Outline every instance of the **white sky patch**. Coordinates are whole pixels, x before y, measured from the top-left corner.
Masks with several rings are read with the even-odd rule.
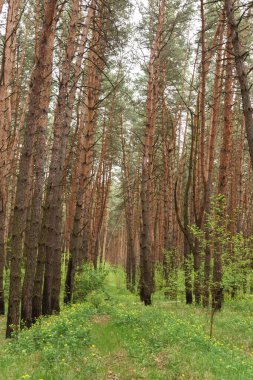
[[[137,0],[135,2],[132,15],[130,15],[130,22],[134,30],[134,32],[127,44],[126,51],[126,55],[128,58],[127,67],[127,71],[132,81],[137,78],[142,74],[142,65],[146,63],[149,56],[149,52],[147,48],[144,48],[141,44],[141,37],[140,32],[138,28],[142,20],[142,11],[148,8],[148,0]]]
[[[6,27],[7,14],[8,8],[8,4],[4,4],[2,10],[2,12],[0,14],[0,33],[1,35],[5,35]]]
[[[132,16],[132,20],[135,25],[138,25],[140,22],[142,18],[141,11],[141,9],[149,7],[148,6],[148,0],[137,0],[134,8],[134,12]]]

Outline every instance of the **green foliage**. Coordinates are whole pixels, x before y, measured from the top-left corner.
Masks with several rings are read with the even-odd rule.
[[[232,234],[230,226],[232,222],[226,212],[226,200],[224,196],[220,194],[211,198],[211,209],[206,222],[205,231],[194,225],[189,227],[191,234],[198,240],[203,256],[205,247],[208,246],[213,250],[217,249],[217,244],[222,247],[223,276],[222,280],[223,290],[234,297],[239,294],[245,293],[247,289],[247,284],[250,277],[251,269],[253,241],[253,237],[246,237],[241,233]],[[209,238],[207,239],[205,233],[206,229],[209,233]],[[203,265],[202,267],[202,277],[203,275]]]
[[[105,291],[111,295],[110,300],[97,304],[97,300],[94,301],[96,308],[89,302],[64,308],[60,315],[42,318],[29,330],[22,330],[16,340],[2,342],[0,349],[0,380],[19,380],[23,379],[38,380],[80,380],[117,378],[123,380],[144,378],[151,380],[193,379],[198,380],[228,379],[233,380],[247,380],[252,378],[253,370],[253,353],[252,322],[253,299],[227,301],[224,311],[216,315],[216,323],[214,331],[214,339],[210,340],[208,336],[208,324],[206,312],[201,309],[187,306],[182,303],[172,303],[156,296],[154,307],[145,307],[139,302],[138,297],[126,291],[123,281],[120,287],[116,283],[123,270],[114,268],[108,272],[104,286]],[[99,298],[101,293],[94,291],[87,296],[90,302],[95,297]]]
[[[92,305],[98,310],[103,309],[103,305],[104,306],[106,301],[105,298],[105,293],[101,291],[92,291],[92,292],[88,294],[87,298],[87,302],[88,302]]]
[[[203,324],[196,321],[189,321],[186,309],[184,315],[180,317],[177,312],[168,312],[168,310],[140,308],[129,310],[123,305],[112,313],[114,322],[110,324],[109,328],[117,331],[124,341],[131,358],[135,358],[136,362],[147,368],[147,373],[146,378],[154,378],[149,376],[156,365],[156,357],[163,358],[163,367],[158,378],[164,379],[183,378],[186,374],[192,378],[196,379],[207,378],[229,378],[233,379],[240,378],[247,378],[252,372],[252,360],[244,360],[239,350],[231,350],[219,340],[215,339],[211,341],[203,328]],[[206,377],[208,372],[207,368],[209,368],[210,377]]]
[[[179,284],[178,277],[178,269],[175,265],[174,261],[175,261],[176,252],[173,250],[164,250],[164,263],[157,262],[155,268],[155,280],[156,292],[162,290],[166,298],[176,300],[178,295]]]
[[[164,288],[165,284],[164,273],[164,269],[162,263],[158,262],[156,263],[155,272],[155,282],[156,290],[160,290]]]
[[[252,245],[252,241],[253,237],[248,238],[244,238],[243,235],[238,233],[237,235],[231,236],[229,242],[232,248],[232,252],[228,253],[224,259],[224,267],[223,282],[225,289],[229,292],[233,294],[240,289],[246,291],[246,286],[248,278],[252,270],[250,266],[252,257],[252,253],[250,247]]]
[[[102,292],[104,289],[104,284],[109,271],[103,267],[99,267],[95,270],[92,264],[86,263],[88,264],[83,265],[77,274],[74,295],[74,302],[82,301],[87,298],[88,295],[93,292],[98,291]]]
[[[113,269],[112,267],[113,275],[113,281],[114,281],[116,286],[118,289],[125,288],[126,286],[126,276],[125,271],[123,267],[114,267]]]
[[[84,346],[89,344],[89,324],[88,322],[91,316],[95,314],[95,308],[90,304],[76,304],[71,307],[66,307],[59,316],[57,315],[46,318],[40,318],[29,330],[25,329],[20,332],[13,341],[9,348],[11,352],[15,353],[28,354],[38,351],[43,351],[43,360],[49,362],[56,361],[63,358],[70,353],[74,355],[78,352],[81,343]]]

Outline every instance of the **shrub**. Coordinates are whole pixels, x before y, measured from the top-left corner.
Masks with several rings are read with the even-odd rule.
[[[81,301],[87,298],[89,294],[95,291],[104,291],[105,280],[108,274],[108,270],[103,268],[99,268],[95,270],[92,264],[84,264],[76,276],[76,281],[74,295],[74,301]]]

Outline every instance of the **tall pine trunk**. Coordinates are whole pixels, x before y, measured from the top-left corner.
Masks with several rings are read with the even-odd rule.
[[[37,132],[40,132],[40,128],[43,128],[45,118],[47,118],[49,99],[49,90],[51,83],[52,61],[52,46],[55,27],[55,17],[57,0],[53,1],[47,1],[45,5],[45,11],[40,39],[38,54],[32,74],[30,84],[30,99],[29,108],[26,119],[26,126],[19,167],[13,221],[10,260],[11,258],[10,271],[10,284],[9,301],[6,336],[10,337],[13,330],[18,328],[20,320],[21,282],[22,243],[24,230],[26,223],[26,201],[29,196],[29,170],[31,163],[34,144]]]
[[[152,302],[151,296],[154,291],[154,254],[153,246],[154,242],[153,231],[153,202],[154,204],[153,195],[153,155],[155,135],[155,125],[157,113],[157,87],[158,85],[155,67],[157,63],[156,57],[159,52],[160,46],[160,40],[163,26],[166,1],[162,0],[160,4],[157,29],[154,41],[152,45],[148,68],[148,83],[147,92],[146,115],[145,138],[142,160],[141,191],[141,209],[142,221],[140,245],[140,298],[144,303],[146,305],[150,305]]]
[[[218,178],[218,200],[227,200],[228,190],[228,180],[230,172],[230,164],[232,148],[232,107],[233,103],[232,68],[232,36],[230,27],[229,26],[227,32],[226,55],[226,70],[225,85],[224,108],[224,116],[222,140]],[[214,249],[213,283],[212,286],[212,305],[215,310],[220,310],[222,306],[223,296],[223,287],[222,283],[223,271],[223,265],[222,258],[223,254],[222,249],[222,241],[221,243],[222,236],[218,236],[218,241],[216,241]],[[220,227],[224,224],[224,209],[221,201],[217,203],[220,208],[218,211],[218,223]],[[216,233],[219,235],[219,232]]]

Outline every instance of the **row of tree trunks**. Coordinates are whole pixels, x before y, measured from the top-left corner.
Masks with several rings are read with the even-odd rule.
[[[82,113],[82,119],[81,124],[84,129],[80,129],[79,144],[77,155],[77,160],[80,164],[80,175],[77,179],[77,186],[75,212],[71,236],[70,237],[70,254],[65,285],[65,296],[64,300],[68,303],[72,300],[74,285],[75,275],[80,256],[83,240],[83,231],[87,232],[86,224],[87,220],[84,216],[90,206],[91,199],[87,199],[87,195],[89,191],[92,174],[95,137],[96,131],[96,125],[97,106],[99,99],[99,94],[101,83],[101,77],[104,66],[104,55],[106,46],[99,32],[105,28],[105,24],[103,20],[105,9],[101,2],[94,17],[94,25],[98,24],[98,30],[94,28],[92,35],[90,50],[87,62],[87,92],[84,96],[84,107]],[[87,251],[84,253],[87,258]],[[84,204],[84,198],[86,201]]]
[[[37,165],[37,174],[35,182],[35,189],[31,207],[31,222],[29,223],[25,238],[24,254],[26,258],[25,271],[22,293],[22,300],[21,317],[24,323],[29,327],[32,323],[32,302],[34,282],[37,260],[37,255],[41,226],[42,212],[42,190],[44,187],[44,172],[45,150],[46,146],[45,141],[45,133],[37,140],[39,161]],[[71,16],[69,24],[69,36],[67,42],[67,47],[65,59],[62,69],[62,79],[59,86],[59,93],[57,105],[55,113],[54,130],[54,136],[51,163],[49,171],[48,188],[53,189],[56,199],[51,198],[50,207],[57,207],[58,194],[61,192],[61,178],[57,177],[57,171],[62,171],[62,158],[59,152],[64,156],[64,152],[68,131],[62,134],[65,125],[70,123],[66,114],[68,112],[67,101],[67,87],[69,79],[71,63],[73,59],[75,51],[75,36],[78,19],[79,6],[78,1],[72,2]],[[58,221],[51,215],[50,221],[56,226]],[[59,140],[62,142],[63,146],[59,151]],[[57,241],[57,236],[54,229],[54,241]],[[35,312],[33,318],[41,314]],[[48,200],[48,193],[46,196],[46,203]],[[38,303],[41,305],[40,298]]]
[[[50,314],[54,311],[59,311],[59,291],[61,274],[60,267],[61,262],[62,230],[62,204],[64,187],[65,165],[67,150],[67,146],[78,82],[79,77],[81,73],[83,56],[86,48],[87,37],[92,17],[94,11],[93,4],[89,7],[85,22],[82,27],[79,40],[77,37],[79,34],[78,26],[80,21],[80,6],[79,1],[74,0],[71,5],[72,7],[71,16],[69,22],[69,32],[66,44],[65,58],[62,65],[61,80],[59,84],[59,92],[55,111],[53,128],[54,134],[51,161],[49,169],[49,176],[47,182],[40,237],[37,266],[36,271],[33,291],[32,310],[32,315],[33,319],[37,318],[41,313]],[[73,66],[73,61],[77,51],[77,58]],[[54,289],[52,289],[53,282],[55,283]],[[71,76],[71,68],[73,68],[73,73]],[[53,280],[53,276],[56,276],[55,282]],[[43,276],[44,278],[44,288],[43,285]]]
[[[7,214],[7,209],[8,183],[7,176],[11,168],[11,156],[12,156],[10,148],[11,144],[11,124],[13,115],[14,87],[15,59],[16,57],[16,30],[19,19],[19,9],[20,1],[9,1],[5,35],[1,65],[0,82],[0,314],[4,314],[5,310],[3,285],[4,279],[5,253],[6,222]],[[5,2],[0,2],[0,11],[2,10],[3,4]]]
[[[26,223],[27,207],[27,201],[29,198],[30,180],[29,172],[33,159],[33,149],[38,148],[35,152],[36,159],[35,182],[39,183],[40,187],[35,189],[33,206],[34,208],[33,214],[36,218],[36,201],[40,203],[42,199],[41,176],[44,176],[44,168],[41,168],[41,159],[40,155],[44,155],[44,148],[39,147],[39,140],[42,140],[45,147],[44,138],[50,97],[50,93],[52,72],[53,48],[56,23],[56,13],[57,1],[46,1],[43,23],[38,51],[30,82],[30,94],[29,107],[26,118],[26,126],[23,145],[20,159],[15,202],[13,221],[11,245],[10,264],[10,287],[6,337],[10,337],[12,331],[19,326],[20,318],[21,280],[22,244],[24,229]],[[35,240],[38,240],[36,235]]]

